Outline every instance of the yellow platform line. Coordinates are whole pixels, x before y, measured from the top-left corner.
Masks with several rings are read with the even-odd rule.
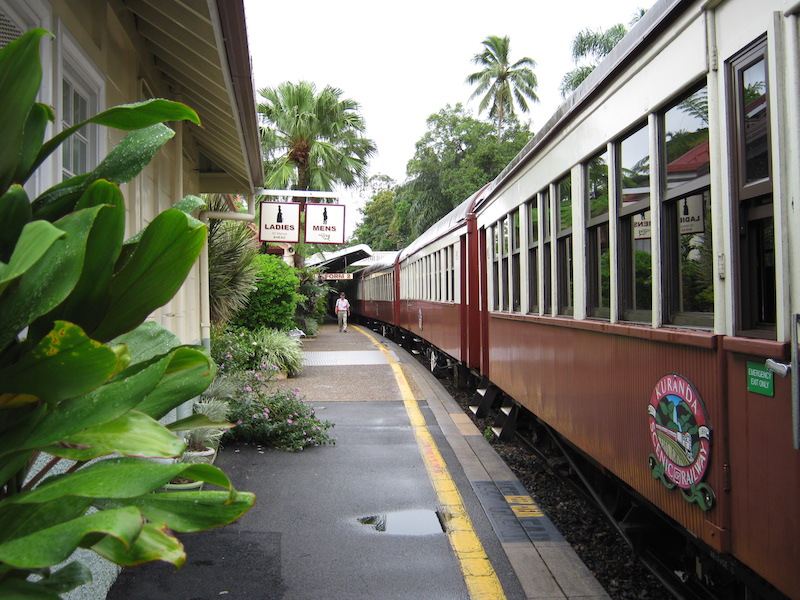
[[[450,544],[459,562],[465,582],[472,600],[504,600],[506,596],[482,544],[475,531],[461,496],[433,437],[429,431],[423,415],[400,365],[386,348],[370,333],[358,326],[353,326],[356,330],[368,337],[386,358],[395,376],[417,443],[436,494],[445,523]]]

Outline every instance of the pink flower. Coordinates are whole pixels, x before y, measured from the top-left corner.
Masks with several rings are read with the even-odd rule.
[[[245,388],[247,392],[252,392],[252,388],[248,386]]]
[[[241,425],[243,423],[242,420],[237,420],[236,424],[239,425]]]
[[[292,419],[287,419],[287,423],[290,424],[294,423],[293,422]]]

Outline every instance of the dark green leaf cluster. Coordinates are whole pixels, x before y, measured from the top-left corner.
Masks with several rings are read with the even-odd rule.
[[[160,100],[114,107],[44,142],[47,123],[55,118],[51,109],[35,102],[42,75],[38,48],[46,32],[37,29],[0,50],[0,256],[0,597],[54,599],[91,579],[88,569],[74,561],[57,570],[81,546],[123,566],[161,559],[180,567],[186,556],[173,531],[190,532],[225,524],[237,518],[255,502],[252,494],[237,492],[225,474],[212,465],[162,464],[141,457],[177,458],[186,444],[157,420],[207,388],[217,370],[204,348],[185,345],[157,323],[144,321],[154,310],[168,302],[181,285],[205,243],[206,227],[179,209],[168,210],[155,217],[139,235],[124,241],[126,206],[118,185],[136,176],[174,132],[161,122],[187,119],[198,123],[196,112],[181,104]],[[22,186],[60,143],[89,122],[131,131],[94,171],[65,180],[30,201]],[[225,490],[182,494],[151,494],[178,475],[215,484]],[[66,473],[55,475],[63,458],[74,462]],[[196,199],[188,198],[180,207],[196,207]],[[176,423],[174,431],[188,429],[187,423]]]
[[[287,330],[293,328],[297,305],[304,298],[297,292],[300,282],[295,269],[275,255],[258,255],[255,260],[259,280],[249,297],[247,304],[231,321],[232,325],[255,331],[263,327]]]
[[[493,124],[473,118],[460,103],[454,107],[448,106],[428,118],[428,131],[417,144],[414,156],[408,164],[408,181],[395,189],[380,192],[364,207],[364,214],[372,219],[368,222],[369,232],[364,227],[357,232],[356,239],[363,243],[385,240],[379,247],[383,249],[397,249],[402,248],[500,173],[529,140],[531,135],[528,129],[515,121],[504,129],[500,137]]]
[[[242,380],[245,384],[240,386],[238,395],[231,401],[228,420],[235,425],[225,433],[222,440],[222,444],[252,443],[271,448],[292,451],[299,451],[309,446],[316,446],[336,443],[327,431],[334,426],[331,422],[318,419],[313,408],[305,402],[299,391],[281,384],[269,383],[265,384],[260,380],[252,377]]]

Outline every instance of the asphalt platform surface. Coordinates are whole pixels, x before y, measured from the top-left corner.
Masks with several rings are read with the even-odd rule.
[[[325,324],[316,337],[304,340],[305,370],[283,383],[300,391],[322,419],[332,421],[336,444],[292,453],[249,446],[222,448],[215,463],[229,475],[237,489],[256,493],[256,505],[238,521],[218,529],[180,536],[187,552],[187,562],[178,572],[170,565],[155,562],[124,569],[107,596],[107,600],[242,600],[503,600],[590,599],[607,597],[601,587],[529,496],[460,407],[424,366],[394,343],[353,324],[342,334],[335,324]],[[471,566],[457,549],[414,430],[391,361],[399,362],[429,434],[439,451],[499,584],[498,588],[470,587]],[[388,359],[372,339],[390,353]]]

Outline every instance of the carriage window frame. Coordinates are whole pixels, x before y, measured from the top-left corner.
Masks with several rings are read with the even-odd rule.
[[[598,151],[583,163],[584,179],[587,183],[585,191],[585,203],[587,219],[586,224],[587,284],[587,318],[609,320],[611,315],[610,246],[610,210],[611,202],[610,193],[611,163],[608,145]],[[592,185],[593,181],[591,170],[594,161],[604,160],[605,174],[605,193],[606,199],[604,211],[593,215],[592,202],[602,196]],[[605,243],[606,276],[603,278],[603,239]],[[604,282],[607,295],[603,295]]]
[[[707,102],[708,86],[704,80],[658,114],[660,165],[663,184],[662,200],[663,260],[662,268],[663,296],[662,307],[665,323],[701,329],[712,329],[714,324],[714,251],[712,241],[710,155],[705,163],[699,163],[693,177],[677,175],[677,184],[670,186],[670,165],[697,149],[704,143],[708,146],[710,142],[710,119],[705,114],[706,131],[705,140],[690,147],[681,157],[669,157],[668,152],[668,137],[672,132],[668,131],[667,116],[686,102],[683,112],[690,116],[702,111],[702,106],[688,101],[705,97]],[[708,280],[706,288],[711,290],[710,311],[688,310],[684,295],[688,272],[685,267],[690,265],[697,267],[700,273],[705,273]],[[696,223],[698,218],[702,224],[702,231],[698,231]],[[697,134],[701,129],[695,129],[687,134]],[[701,154],[689,158],[696,160],[702,158]],[[678,131],[688,133],[682,125]]]
[[[552,302],[552,262],[554,237],[551,228],[552,195],[550,192],[550,186],[541,191],[542,223],[543,231],[541,244],[542,258],[542,272],[540,275],[540,279],[543,297],[542,315],[551,315],[553,307]]]
[[[539,314],[539,255],[541,251],[541,246],[539,238],[539,211],[538,204],[539,194],[536,194],[527,204],[527,212],[528,216],[526,224],[528,234],[527,238],[528,242],[528,270],[527,274],[528,284],[528,303],[527,312],[533,314]]]
[[[574,316],[574,265],[572,227],[574,195],[572,188],[571,171],[555,181],[556,200],[554,204],[557,208],[556,219],[557,230],[556,240],[557,313],[562,316]]]
[[[522,312],[521,290],[521,220],[520,207],[511,212],[508,217],[511,231],[510,264],[511,271],[510,276],[510,311],[517,313]]]
[[[778,290],[775,257],[777,244],[775,238],[777,229],[774,222],[774,196],[772,174],[771,106],[767,34],[761,36],[726,61],[726,88],[729,118],[728,124],[733,173],[731,205],[735,229],[738,235],[735,239],[734,291],[737,302],[734,330],[738,336],[775,339],[777,335]],[[747,158],[746,153],[747,133],[744,74],[760,62],[764,63],[765,91],[763,97],[767,160],[766,177],[749,182],[745,180]]]
[[[648,180],[646,197],[624,205],[625,191],[623,180],[624,157],[623,152],[624,144],[643,131],[643,139],[649,141],[650,127],[647,120],[636,124],[614,143],[615,162],[616,200],[618,208],[618,229],[617,233],[618,249],[617,256],[618,276],[617,285],[618,291],[619,313],[622,321],[640,324],[650,324],[652,320],[652,293],[653,261],[652,236],[647,237],[647,227],[652,229],[651,198],[653,193]],[[646,239],[650,239],[650,258],[649,295],[645,276],[642,286],[637,285],[636,245]],[[652,163],[648,142],[647,150],[648,168],[648,177]]]

